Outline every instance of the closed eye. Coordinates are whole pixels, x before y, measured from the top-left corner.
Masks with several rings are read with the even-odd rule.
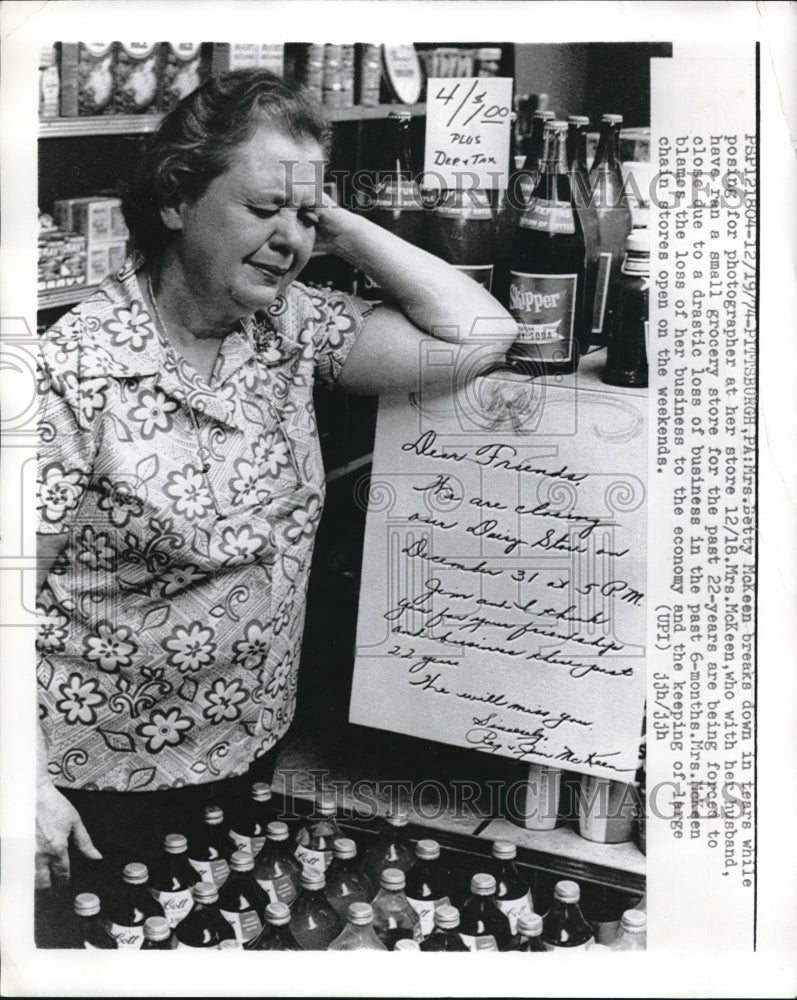
[[[298,213],[300,220],[305,227],[310,228],[314,228],[318,225],[320,220],[318,215],[314,210],[304,209]]]
[[[273,217],[279,212],[279,208],[275,206],[264,207],[252,205],[248,205],[248,208],[251,213],[258,218],[264,219]]]

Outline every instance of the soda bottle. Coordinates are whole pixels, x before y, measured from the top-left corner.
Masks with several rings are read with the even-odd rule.
[[[382,873],[379,890],[373,901],[374,927],[377,935],[389,951],[393,951],[396,941],[407,936],[420,941],[420,918],[408,901],[405,894],[405,872],[395,868],[386,868]]]
[[[260,935],[245,945],[245,950],[301,951],[301,949],[290,928],[291,915],[289,908],[285,903],[268,903],[265,910],[265,924]]]
[[[531,376],[573,373],[586,346],[583,313],[585,258],[584,236],[575,206],[566,159],[566,122],[554,121],[546,124],[546,150],[539,179],[529,206],[521,218],[513,247],[508,300],[508,307],[519,328],[518,338],[507,353],[507,361],[524,374]]]
[[[460,918],[460,937],[470,951],[486,950],[499,951],[509,951],[514,943],[508,918],[499,909],[495,898],[497,889],[495,877],[487,873],[476,873],[471,880],[470,893],[462,907]]]
[[[333,856],[332,845],[335,838],[342,836],[336,820],[336,804],[333,796],[322,796],[317,800],[314,813],[298,831],[296,841],[295,856],[303,868],[314,867],[324,872],[328,868]]]
[[[231,823],[228,835],[237,850],[248,850],[255,858],[264,845],[266,837],[265,829],[268,823],[277,818],[276,810],[272,802],[272,790],[266,782],[254,782],[248,800],[239,807]]]
[[[432,212],[428,227],[427,249],[434,254],[470,276],[489,291],[492,287],[494,252],[494,219],[489,197],[483,189],[465,189],[458,186],[447,191]]]
[[[521,952],[548,952],[541,938],[543,927],[542,917],[534,912],[521,915],[518,921],[517,929],[519,938],[519,942],[514,950]]]
[[[193,905],[191,889],[201,878],[189,862],[187,856],[187,838],[178,832],[165,835],[163,842],[163,854],[152,863],[149,890],[153,897],[162,907],[170,927],[176,926],[187,914]]]
[[[354,902],[368,902],[373,898],[374,888],[370,880],[359,868],[357,860],[357,850],[355,842],[349,838],[341,837],[333,840],[333,860],[326,873],[326,896],[344,921],[347,917],[349,905]]]
[[[580,889],[577,883],[567,880],[556,882],[554,890],[554,900],[552,906],[543,917],[543,927],[542,938],[547,950],[578,948],[584,950],[587,944],[594,941],[592,928],[584,918],[579,907]]]
[[[496,203],[496,211],[494,237],[494,263],[493,294],[503,305],[507,304],[512,249],[520,218],[528,206],[535,186],[535,176],[525,166],[526,156],[518,151],[516,131],[514,125],[517,115],[513,111],[512,116],[513,125],[510,132],[511,148],[508,179],[506,188],[498,192]]]
[[[544,158],[546,141],[545,136],[547,124],[555,119],[555,113],[550,110],[537,109],[533,113],[530,135],[523,140],[520,151],[525,157],[525,168],[529,173],[533,188],[537,184],[541,170],[541,165]]]
[[[618,275],[624,253],[626,239],[632,228],[631,213],[624,187],[619,157],[619,135],[623,117],[617,114],[604,114],[601,119],[601,127],[597,150],[590,174],[591,190],[598,218],[599,254],[590,338],[593,343],[603,345],[607,344],[611,323],[612,304],[610,294]]]
[[[175,946],[175,942],[170,925],[166,917],[148,917],[144,924],[144,940],[141,950],[172,950]]]
[[[234,851],[230,859],[230,876],[219,891],[218,904],[220,913],[232,926],[239,941],[245,944],[258,936],[263,928],[262,920],[269,898],[253,876],[254,859],[249,851]]]
[[[386,868],[393,868],[406,872],[412,867],[415,861],[414,853],[406,836],[405,829],[409,822],[407,813],[400,809],[393,809],[386,815],[384,828],[373,845],[366,850],[363,858],[362,869],[374,886],[380,885],[382,871]]]
[[[100,916],[101,905],[99,897],[93,893],[86,892],[76,895],[73,905],[74,912],[78,918],[75,929],[76,948],[89,949],[116,949],[118,945],[116,940],[109,934]]]
[[[165,916],[162,906],[153,898],[147,887],[149,875],[146,865],[138,862],[130,862],[123,868],[121,888],[110,897],[103,913],[103,924],[106,930],[116,941],[118,948],[140,949],[144,941],[143,926],[148,916]]]
[[[341,933],[343,922],[335,909],[328,900],[325,893],[325,885],[326,881],[324,872],[314,868],[305,868],[301,875],[301,890],[292,908],[291,919],[291,927],[293,935],[303,950],[324,950]]]
[[[233,928],[220,912],[218,908],[219,890],[215,883],[200,881],[192,889],[194,905],[190,912],[174,929],[176,948],[196,948],[219,949],[222,942],[227,941],[241,947]]]
[[[392,951],[420,951],[420,944],[413,939],[407,938],[402,938],[397,940]]]
[[[515,862],[517,850],[513,843],[498,840],[494,842],[492,848],[493,863],[490,869],[496,880],[496,903],[503,914],[507,917],[513,936],[517,931],[517,927],[520,917],[533,913],[533,902],[530,887],[518,870]]]
[[[416,864],[407,872],[405,893],[409,902],[420,918],[421,940],[426,939],[433,931],[435,909],[441,905],[448,904],[450,900],[445,888],[447,877],[439,862],[440,854],[440,846],[434,839],[419,840],[416,846]]]
[[[646,913],[637,909],[632,909],[624,912],[621,919],[619,932],[615,940],[610,946],[611,950],[618,951],[646,951]]]
[[[591,926],[597,943],[611,945],[617,936],[619,929],[622,913],[629,908],[628,898],[625,894],[601,885],[588,885],[584,891],[580,905],[585,919]]]
[[[622,843],[633,839],[637,799],[633,785],[605,778],[581,774],[578,799],[579,833],[585,839],[601,843]]]
[[[579,217],[584,235],[585,247],[585,276],[583,306],[583,321],[585,330],[591,330],[600,252],[600,242],[598,216],[593,197],[587,162],[587,132],[589,128],[589,118],[585,116],[573,115],[568,117],[567,152],[567,160],[570,173],[576,211]]]
[[[225,831],[223,810],[218,805],[211,805],[204,808],[202,824],[189,836],[187,856],[190,863],[203,881],[212,882],[217,886],[223,885],[229,875],[228,857],[231,852],[231,846]]]
[[[428,952],[470,952],[469,948],[463,941],[459,933],[460,921],[460,913],[456,907],[443,904],[434,911],[433,920],[433,930],[431,934],[421,945],[421,950]]]
[[[342,932],[330,943],[328,951],[337,951],[366,950],[386,951],[387,949],[375,932],[373,925],[374,913],[371,905],[363,902],[350,903],[347,913],[347,923]]]
[[[648,387],[648,365],[647,354],[650,256],[648,229],[635,229],[626,238],[625,255],[617,285],[603,381],[609,385],[632,387]]]
[[[254,874],[257,881],[272,903],[282,902],[291,907],[298,894],[300,886],[301,866],[289,850],[288,841],[289,833],[287,825],[280,821],[272,821],[266,827],[267,840],[255,862]]]

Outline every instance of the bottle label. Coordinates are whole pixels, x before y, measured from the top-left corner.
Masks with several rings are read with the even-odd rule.
[[[259,854],[266,840],[265,836],[255,836],[251,837],[240,834],[231,829],[228,834],[230,839],[235,845],[235,850],[244,850],[249,851],[254,858]]]
[[[289,906],[293,903],[297,896],[298,892],[291,878],[287,876],[276,876],[271,879],[257,879],[258,883],[268,896],[271,903],[282,902]]]
[[[192,946],[179,941],[174,945],[175,949],[198,950],[222,950],[221,944],[217,944],[209,946]],[[240,943],[227,940],[223,943],[225,948],[234,947],[241,947]]]
[[[332,860],[333,854],[331,850],[327,851],[323,851],[313,850],[302,845],[298,845],[294,853],[297,860],[306,868],[322,871],[326,871]]]
[[[529,915],[533,913],[533,906],[530,892],[519,898],[499,900],[496,901],[499,908],[508,919],[511,929],[513,935],[517,933],[517,927],[519,919],[525,915]]]
[[[603,328],[609,287],[612,258],[612,252],[601,252],[598,258],[595,294],[593,305],[592,334],[600,334]]]
[[[594,938],[590,937],[587,941],[577,945],[569,946],[560,945],[545,941],[544,945],[547,952],[555,952],[564,954],[571,953],[585,952],[590,945],[594,943]]]
[[[160,891],[150,887],[150,892],[153,897],[162,907],[169,926],[173,928],[188,915],[193,906],[193,897],[190,888],[177,892]]]
[[[463,202],[457,203],[450,203],[444,202],[437,207],[435,211],[440,217],[471,220],[491,220],[492,212],[487,196],[482,192],[463,193]]]
[[[621,266],[621,274],[649,276],[650,264],[648,254],[639,254],[639,255],[628,253]]]
[[[403,179],[397,183],[393,178],[385,183],[376,191],[371,204],[372,208],[392,210],[412,211],[416,210],[421,211],[424,207],[420,192],[416,184],[411,179]]]
[[[499,951],[496,940],[493,935],[480,935],[474,936],[460,933],[460,938],[470,951],[477,951],[482,950]]]
[[[510,271],[509,303],[510,311],[518,324],[518,342],[539,346],[539,360],[569,361],[572,354],[578,274],[545,275]]]
[[[260,918],[255,910],[249,910],[241,912],[236,912],[220,909],[221,914],[230,924],[235,932],[236,938],[240,943],[246,943],[259,935],[263,928]]]
[[[521,228],[529,229],[550,234],[572,235],[576,232],[573,208],[569,202],[549,201],[537,198],[531,198],[528,207],[521,217],[519,224]]]
[[[456,269],[470,277],[489,291],[491,290],[493,274],[493,265],[454,265]]]
[[[222,859],[218,859],[211,861],[202,861],[189,859],[190,863],[200,876],[202,881],[215,883],[218,887],[222,886],[229,876],[229,866],[226,860]]]
[[[443,905],[449,905],[450,901],[448,896],[436,900],[420,899],[411,898],[408,895],[407,900],[418,915],[420,919],[420,924],[421,938],[426,939],[432,932],[434,928],[434,913],[436,908]]]
[[[144,941],[143,921],[140,926],[129,926],[119,925],[109,920],[103,920],[103,924],[110,936],[116,940],[118,949],[140,949]]]

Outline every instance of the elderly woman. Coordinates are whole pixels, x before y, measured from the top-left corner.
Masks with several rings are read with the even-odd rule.
[[[513,321],[482,287],[436,258],[323,198],[321,183],[327,136],[324,120],[296,87],[257,70],[212,78],[169,113],[152,139],[124,209],[135,250],[122,269],[45,334],[42,346],[39,551],[42,625],[38,637],[41,730],[38,808],[37,886],[69,874],[69,841],[87,858],[129,858],[139,836],[175,828],[200,801],[253,778],[271,779],[276,746],[292,719],[311,550],[324,498],[324,479],[311,394],[315,380],[359,393],[407,392],[417,385],[425,340],[480,343],[479,365],[486,368],[502,357],[516,330]],[[339,292],[312,290],[297,282],[319,236],[342,259],[373,276],[386,295],[378,306]],[[424,387],[451,385],[451,368],[438,366],[424,374]]]

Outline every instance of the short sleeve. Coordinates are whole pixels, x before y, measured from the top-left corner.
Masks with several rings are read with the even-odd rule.
[[[350,294],[330,289],[319,289],[299,286],[302,296],[299,340],[306,347],[312,345],[315,367],[316,379],[330,388],[334,386],[351,349],[376,303],[366,301]]]

